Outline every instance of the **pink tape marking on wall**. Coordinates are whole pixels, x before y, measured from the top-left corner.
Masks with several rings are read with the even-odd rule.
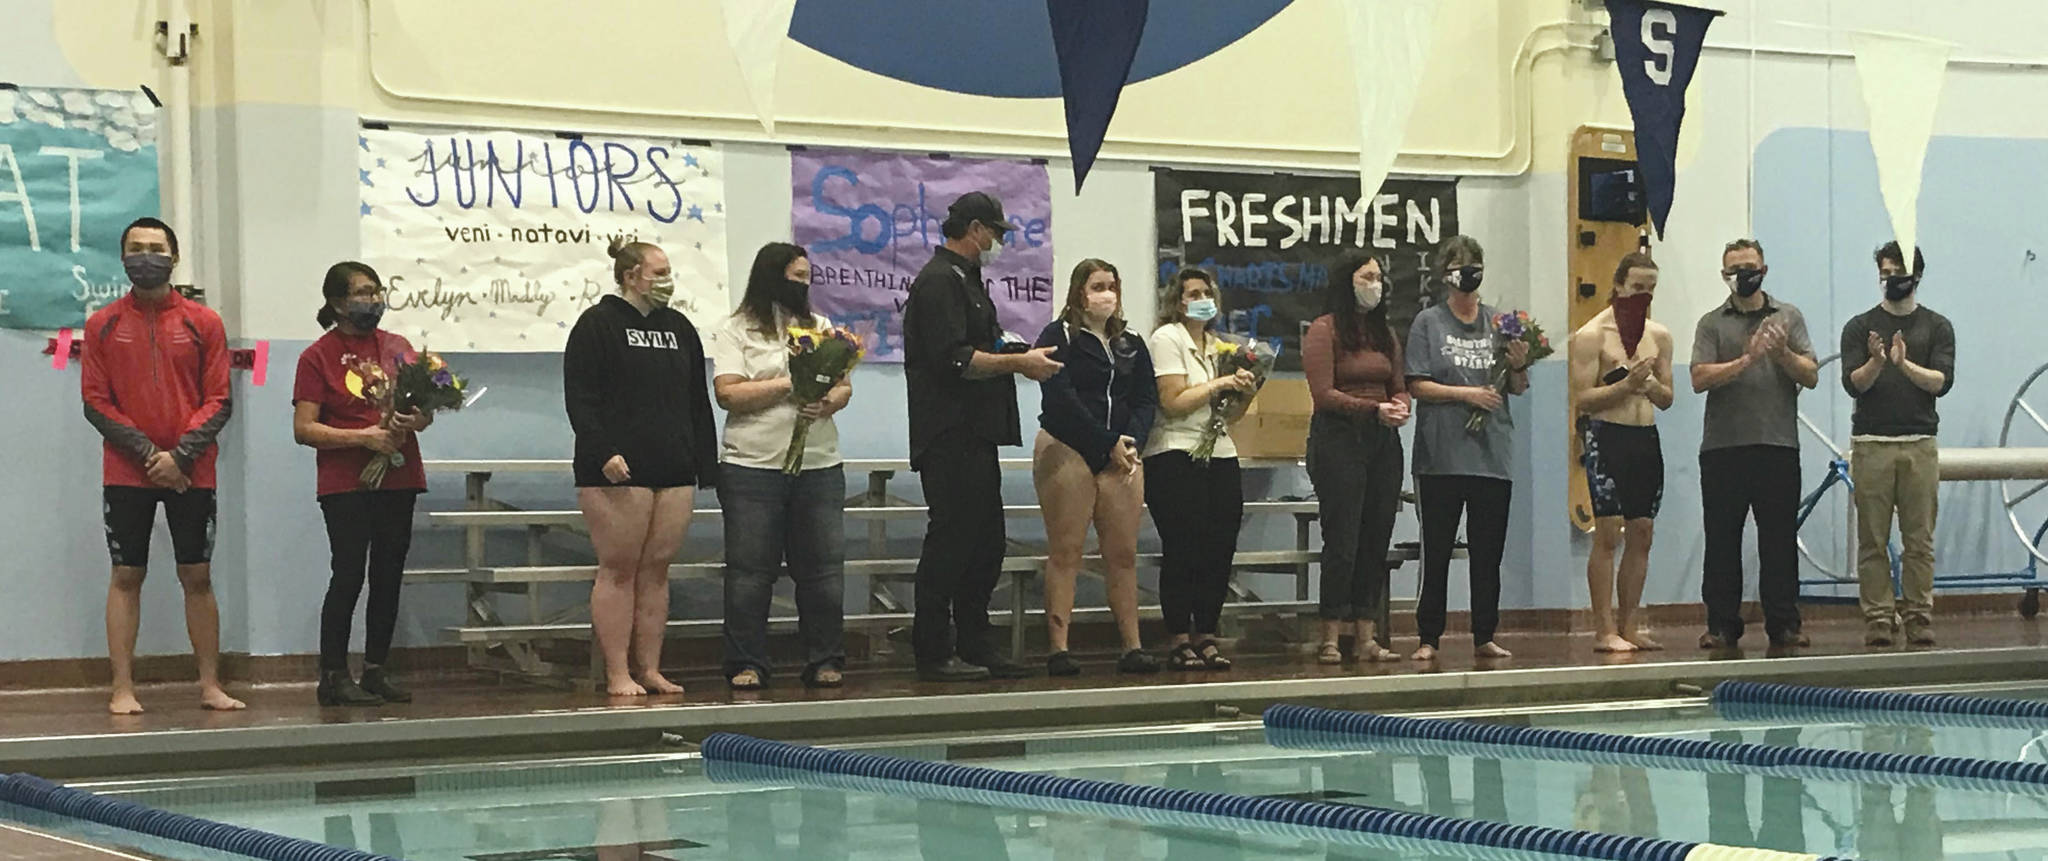
[[[267,363],[270,343],[266,340],[260,340],[255,343],[252,373],[252,384],[259,387],[265,385],[267,374]]]
[[[73,330],[66,327],[58,330],[52,366],[59,371],[67,368],[73,340]]]

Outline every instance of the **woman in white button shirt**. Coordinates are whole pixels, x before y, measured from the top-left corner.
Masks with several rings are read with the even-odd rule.
[[[787,329],[792,325],[827,327],[831,322],[812,311],[808,298],[811,267],[802,246],[774,241],[757,252],[741,304],[708,343],[716,401],[728,412],[721,448],[722,473],[718,495],[723,517],[725,558],[724,609],[725,674],[734,690],[756,690],[768,683],[767,621],[774,584],[786,562],[794,582],[800,634],[806,650],[805,684],[819,687],[838,687],[843,666],[844,475],[833,416],[851,401],[850,380],[841,380],[821,402],[801,405],[793,400],[788,367]],[[781,470],[798,417],[811,418],[801,475],[789,476]]]

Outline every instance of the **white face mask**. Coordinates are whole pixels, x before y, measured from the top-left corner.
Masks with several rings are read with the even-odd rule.
[[[979,253],[979,262],[984,268],[993,265],[1001,254],[1003,247],[1000,237],[991,230],[991,245]]]
[[[1354,284],[1354,293],[1361,309],[1369,311],[1377,307],[1381,302],[1383,291],[1383,285],[1376,281],[1361,285]]]

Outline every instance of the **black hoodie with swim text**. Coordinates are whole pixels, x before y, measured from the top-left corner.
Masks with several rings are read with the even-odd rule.
[[[571,331],[563,355],[565,405],[575,436],[574,469],[577,487],[637,486],[644,487],[715,486],[718,464],[716,427],[711,409],[706,360],[699,333],[683,314],[665,306],[644,314],[624,298],[613,293],[584,312]],[[631,477],[616,485],[603,475],[603,465],[614,456],[623,456]]]

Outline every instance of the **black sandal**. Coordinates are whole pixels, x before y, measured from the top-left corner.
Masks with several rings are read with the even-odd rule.
[[[1220,648],[1214,639],[1206,639],[1196,649],[1198,658],[1206,669],[1214,671],[1228,670],[1233,666],[1232,662],[1221,654]]]
[[[1148,674],[1157,672],[1159,668],[1159,660],[1141,649],[1132,649],[1123,654],[1116,665],[1117,672],[1127,674]]]
[[[1188,643],[1181,643],[1173,648],[1170,653],[1168,666],[1175,671],[1191,671],[1205,668],[1206,664],[1202,657],[1197,653],[1192,645]]]

